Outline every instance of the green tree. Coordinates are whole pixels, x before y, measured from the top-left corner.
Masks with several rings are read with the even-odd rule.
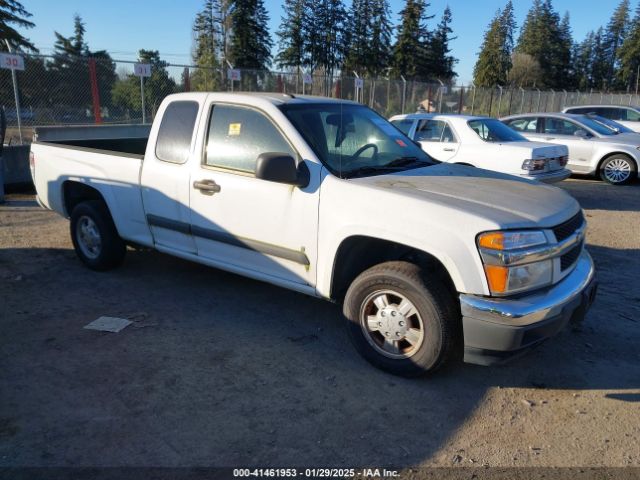
[[[630,14],[629,0],[622,0],[614,12],[605,30],[603,41],[604,45],[606,61],[606,68],[605,79],[607,87],[611,88],[616,86],[617,72],[620,66],[620,50],[626,37],[629,26],[629,12]]]
[[[220,48],[220,38],[219,19],[220,5],[218,0],[206,0],[201,11],[196,16],[193,27],[194,39],[195,44],[193,54],[193,60],[198,67],[190,78],[191,88],[197,91],[210,91],[217,89],[219,77],[216,73],[216,69],[220,66],[218,59]]]
[[[606,45],[604,39],[604,31],[601,26],[595,33],[593,40],[591,64],[591,75],[592,87],[600,89],[605,89],[607,85],[608,62]]]
[[[139,50],[139,62],[144,63],[151,64],[151,76],[144,79],[145,106],[152,119],[162,100],[169,94],[176,93],[177,89],[176,82],[170,77],[166,68],[168,64],[161,59],[157,50]],[[137,114],[141,114],[141,103],[140,78],[132,74],[127,74],[118,79],[113,88],[112,93],[113,103],[118,107],[125,111],[133,112]]]
[[[510,68],[511,60],[504,57],[507,51],[505,33],[502,21],[502,11],[498,10],[485,33],[476,64],[475,63],[473,74],[473,82],[476,87],[493,87],[497,85],[505,85],[507,82],[507,75]]]
[[[426,10],[429,5],[422,0],[406,0],[405,7],[400,11],[401,21],[398,30],[391,61],[392,71],[395,76],[402,75],[410,79],[420,79],[427,72],[429,57],[428,47],[431,39],[426,22],[434,17],[426,15]]]
[[[444,11],[442,18],[432,36],[430,48],[431,56],[431,66],[430,70],[432,78],[439,79],[449,83],[455,78],[456,74],[453,68],[457,60],[450,54],[451,50],[449,43],[456,38],[451,36],[452,32],[450,25],[452,21],[451,9],[447,6]]]
[[[89,65],[89,58],[95,59],[97,81],[101,105],[106,106],[111,106],[111,92],[116,79],[115,66],[109,54],[104,50],[92,52],[85,40],[86,27],[80,16],[74,15],[74,33],[67,37],[56,31],[54,32],[56,39],[54,46],[53,60],[49,65],[49,75],[52,79],[51,85],[48,89],[50,104],[59,108],[64,107],[61,113],[66,121],[80,121],[84,111],[90,108],[92,103],[91,84]]]
[[[368,73],[375,76],[379,75],[389,67],[389,63],[391,52],[391,41],[393,30],[389,4],[387,0],[372,0],[371,28],[368,69]]]
[[[619,81],[628,90],[635,90],[638,80],[638,68],[640,65],[640,5],[637,5],[634,17],[630,25],[628,33],[622,45],[619,50],[620,68],[618,74]]]
[[[371,45],[371,27],[373,26],[372,15],[372,0],[353,0],[350,13],[347,20],[346,29],[347,37],[345,43],[346,56],[345,61],[344,68],[347,72],[356,71],[366,72],[371,55],[370,49]]]
[[[572,61],[576,88],[583,90],[589,89],[595,86],[593,76],[593,67],[595,43],[595,33],[590,31],[582,42],[575,44],[573,48]]]
[[[544,86],[552,88],[563,88],[567,82],[566,78],[570,67],[571,43],[565,37],[560,17],[553,7],[551,0],[534,0],[524,22],[516,49],[517,53],[526,53],[538,61],[543,73]]]
[[[27,38],[17,31],[14,27],[29,29],[36,25],[27,19],[33,16],[28,12],[20,2],[15,0],[0,0],[0,51],[6,51],[7,47],[6,42],[8,41],[11,46],[11,49],[36,52],[38,51],[36,47]]]
[[[304,63],[306,38],[304,29],[305,25],[305,9],[304,0],[285,0],[284,7],[284,13],[277,33],[279,50],[275,59],[276,63],[281,67],[295,68],[298,72]]]
[[[343,63],[345,50],[344,39],[346,11],[342,0],[308,1],[310,15],[309,15],[306,22],[306,30],[311,40],[307,46],[307,54],[312,70],[321,69],[328,78],[332,77],[334,73]]]
[[[268,28],[269,17],[262,0],[233,0],[233,11],[231,16],[232,32],[229,54],[229,61],[237,68],[260,69],[266,69],[270,61],[272,42]]]

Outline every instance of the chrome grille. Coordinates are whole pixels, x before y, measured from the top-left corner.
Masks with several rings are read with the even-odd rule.
[[[552,228],[558,242],[560,242],[571,236],[577,230],[583,225],[584,221],[584,217],[582,211],[579,211],[576,215],[567,221],[557,226]]]
[[[581,242],[559,258],[560,259],[561,271],[564,271],[569,268],[575,263],[579,256],[582,250],[583,246],[583,242]]]

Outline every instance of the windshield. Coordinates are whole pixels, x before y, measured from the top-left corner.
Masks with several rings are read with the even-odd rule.
[[[599,134],[603,136],[609,136],[616,135],[615,131],[590,117],[586,115],[577,115],[576,120],[583,125],[589,128]]]
[[[598,115],[586,115],[591,119],[611,129],[616,133],[634,133],[634,131],[617,122]]]
[[[501,143],[508,142],[512,142],[527,141],[526,138],[496,119],[487,118],[485,119],[472,120],[468,122],[469,127],[483,140],[489,142],[497,142]]]
[[[438,163],[432,159],[399,130],[382,117],[369,108],[359,105],[339,103],[319,104],[302,103],[298,104],[286,104],[279,107],[308,143],[325,166],[333,173],[342,178],[380,174],[432,165]]]

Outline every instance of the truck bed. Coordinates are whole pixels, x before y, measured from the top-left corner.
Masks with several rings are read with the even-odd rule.
[[[145,153],[150,131],[150,125],[111,125],[107,126],[80,126],[58,127],[36,127],[34,140],[38,142],[73,148],[100,150],[114,154],[125,154],[142,157]]]

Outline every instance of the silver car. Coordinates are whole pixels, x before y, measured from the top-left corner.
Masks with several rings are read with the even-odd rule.
[[[611,184],[620,185],[628,183],[638,176],[640,161],[640,136],[632,134],[624,134],[608,127],[588,116],[560,113],[532,113],[509,116],[500,119],[507,125],[519,132],[529,140],[566,145],[569,150],[569,160],[567,166],[574,173],[597,175]]]
[[[615,105],[582,105],[564,108],[563,113],[580,114],[594,114],[615,121],[636,132],[640,132],[640,108],[635,106]]]

